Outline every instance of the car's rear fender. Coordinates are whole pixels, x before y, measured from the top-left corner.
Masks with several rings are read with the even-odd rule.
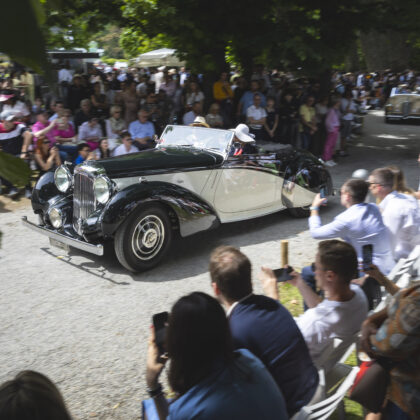
[[[215,211],[210,205],[198,196],[190,191],[177,185],[157,181],[153,182],[144,182],[130,186],[118,192],[106,205],[101,218],[102,232],[105,237],[109,237],[113,236],[121,224],[137,209],[141,206],[156,203],[160,203],[171,209],[176,216],[179,227],[180,235],[184,237],[206,230],[217,227],[220,223]]]

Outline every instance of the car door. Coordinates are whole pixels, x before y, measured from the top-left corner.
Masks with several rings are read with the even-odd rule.
[[[228,157],[219,172],[216,181],[217,185],[215,189],[214,204],[217,212],[224,213],[248,212],[252,210],[263,209],[271,206],[280,198],[277,193],[280,189],[280,180],[276,166],[275,154],[263,154],[261,155],[244,155]]]

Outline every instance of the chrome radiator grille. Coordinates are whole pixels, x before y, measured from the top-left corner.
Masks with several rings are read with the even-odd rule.
[[[93,175],[88,172],[84,172],[76,169],[74,176],[74,185],[73,208],[73,228],[80,234],[82,234],[81,228],[81,224],[95,209],[95,200],[93,188],[93,182],[94,180]]]

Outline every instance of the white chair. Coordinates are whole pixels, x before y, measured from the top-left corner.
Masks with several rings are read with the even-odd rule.
[[[339,415],[340,420],[345,418],[343,399],[350,388],[353,384],[356,376],[359,370],[359,367],[353,367],[339,363],[331,370],[327,376],[327,381],[329,389],[331,389],[330,385],[336,385],[341,381],[337,388],[331,390],[331,393],[323,400],[315,404],[304,406],[293,418],[293,420],[323,420],[328,419],[333,412],[339,407],[340,409]]]

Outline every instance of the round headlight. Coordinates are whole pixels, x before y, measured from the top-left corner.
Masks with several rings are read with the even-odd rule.
[[[104,204],[108,201],[111,195],[112,187],[110,180],[106,177],[105,176],[101,176],[97,178],[96,178],[94,182],[94,190],[96,199],[99,203]]]
[[[67,192],[70,188],[72,184],[72,176],[69,170],[66,166],[60,166],[55,172],[54,177],[55,179],[55,183],[59,191],[63,192],[63,193]]]
[[[49,219],[53,227],[57,229],[61,227],[63,224],[63,219],[61,210],[57,208],[54,207],[50,209],[48,213]]]

